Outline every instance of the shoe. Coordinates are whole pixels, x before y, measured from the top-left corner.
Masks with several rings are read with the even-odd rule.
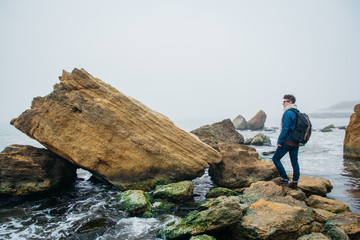
[[[288,181],[285,181],[279,178],[278,179],[274,179],[273,182],[276,184],[280,186],[288,186]]]
[[[292,182],[288,184],[288,187],[292,189],[297,190],[298,188],[297,184],[298,185],[299,184]]]

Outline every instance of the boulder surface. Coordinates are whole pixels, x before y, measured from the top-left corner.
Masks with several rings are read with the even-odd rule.
[[[191,179],[201,176],[204,169],[221,160],[219,153],[187,132],[177,127],[166,117],[156,112],[134,99],[123,94],[113,87],[94,77],[84,70],[74,69],[71,74],[64,70],[59,83],[54,86],[54,90],[47,96],[34,98],[30,109],[11,121],[14,126],[39,142],[58,155],[106,180],[122,190],[131,189],[151,190],[159,183],[168,183]]]
[[[233,121],[233,122],[235,129],[240,130],[246,130],[247,128],[247,122],[245,118],[241,115],[238,115]]]
[[[247,122],[247,128],[251,130],[262,130],[264,128],[265,122],[267,117],[265,112],[261,110],[260,111],[256,113],[256,115]]]
[[[209,125],[205,125],[190,132],[197,136],[198,136],[200,140],[213,147],[218,143],[224,143],[222,142],[231,143],[238,143],[236,144],[244,143],[244,139],[242,135],[238,132],[236,130],[233,124],[230,119],[224,119],[226,120]]]
[[[46,149],[22,145],[10,145],[3,150],[0,154],[0,195],[9,196],[32,195],[47,192],[71,185],[76,179],[76,166],[50,151]]]
[[[236,188],[249,187],[253,182],[269,180],[279,175],[273,163],[260,159],[258,153],[254,148],[240,144],[224,143],[220,143],[215,146],[215,149],[221,153],[222,157],[222,161],[217,164],[212,164],[209,170],[209,174],[214,182],[219,186],[233,189]]]
[[[346,132],[344,142],[344,156],[348,158],[360,159],[360,104],[359,104],[354,107],[354,111],[355,113],[351,115],[350,121],[347,127],[346,128]]]

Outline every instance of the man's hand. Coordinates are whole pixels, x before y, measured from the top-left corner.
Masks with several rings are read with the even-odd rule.
[[[277,143],[277,146],[279,147],[283,146]]]

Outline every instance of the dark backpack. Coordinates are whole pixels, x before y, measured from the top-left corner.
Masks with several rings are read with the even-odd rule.
[[[296,114],[296,121],[295,128],[291,136],[293,141],[303,144],[306,144],[308,141],[311,135],[312,127],[312,125],[308,116],[306,113],[301,113],[299,110],[295,109],[291,108],[293,109],[288,109],[292,111]]]

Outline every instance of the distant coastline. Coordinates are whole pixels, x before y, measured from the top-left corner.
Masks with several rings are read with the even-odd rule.
[[[313,113],[309,113],[309,116],[313,118],[350,118],[354,111],[353,110],[355,105],[360,103],[360,101],[344,101],[336,104],[327,108],[318,110],[318,111]]]
[[[350,112],[325,112],[321,113],[309,113],[309,116],[312,118],[351,118],[349,117],[353,114]]]

